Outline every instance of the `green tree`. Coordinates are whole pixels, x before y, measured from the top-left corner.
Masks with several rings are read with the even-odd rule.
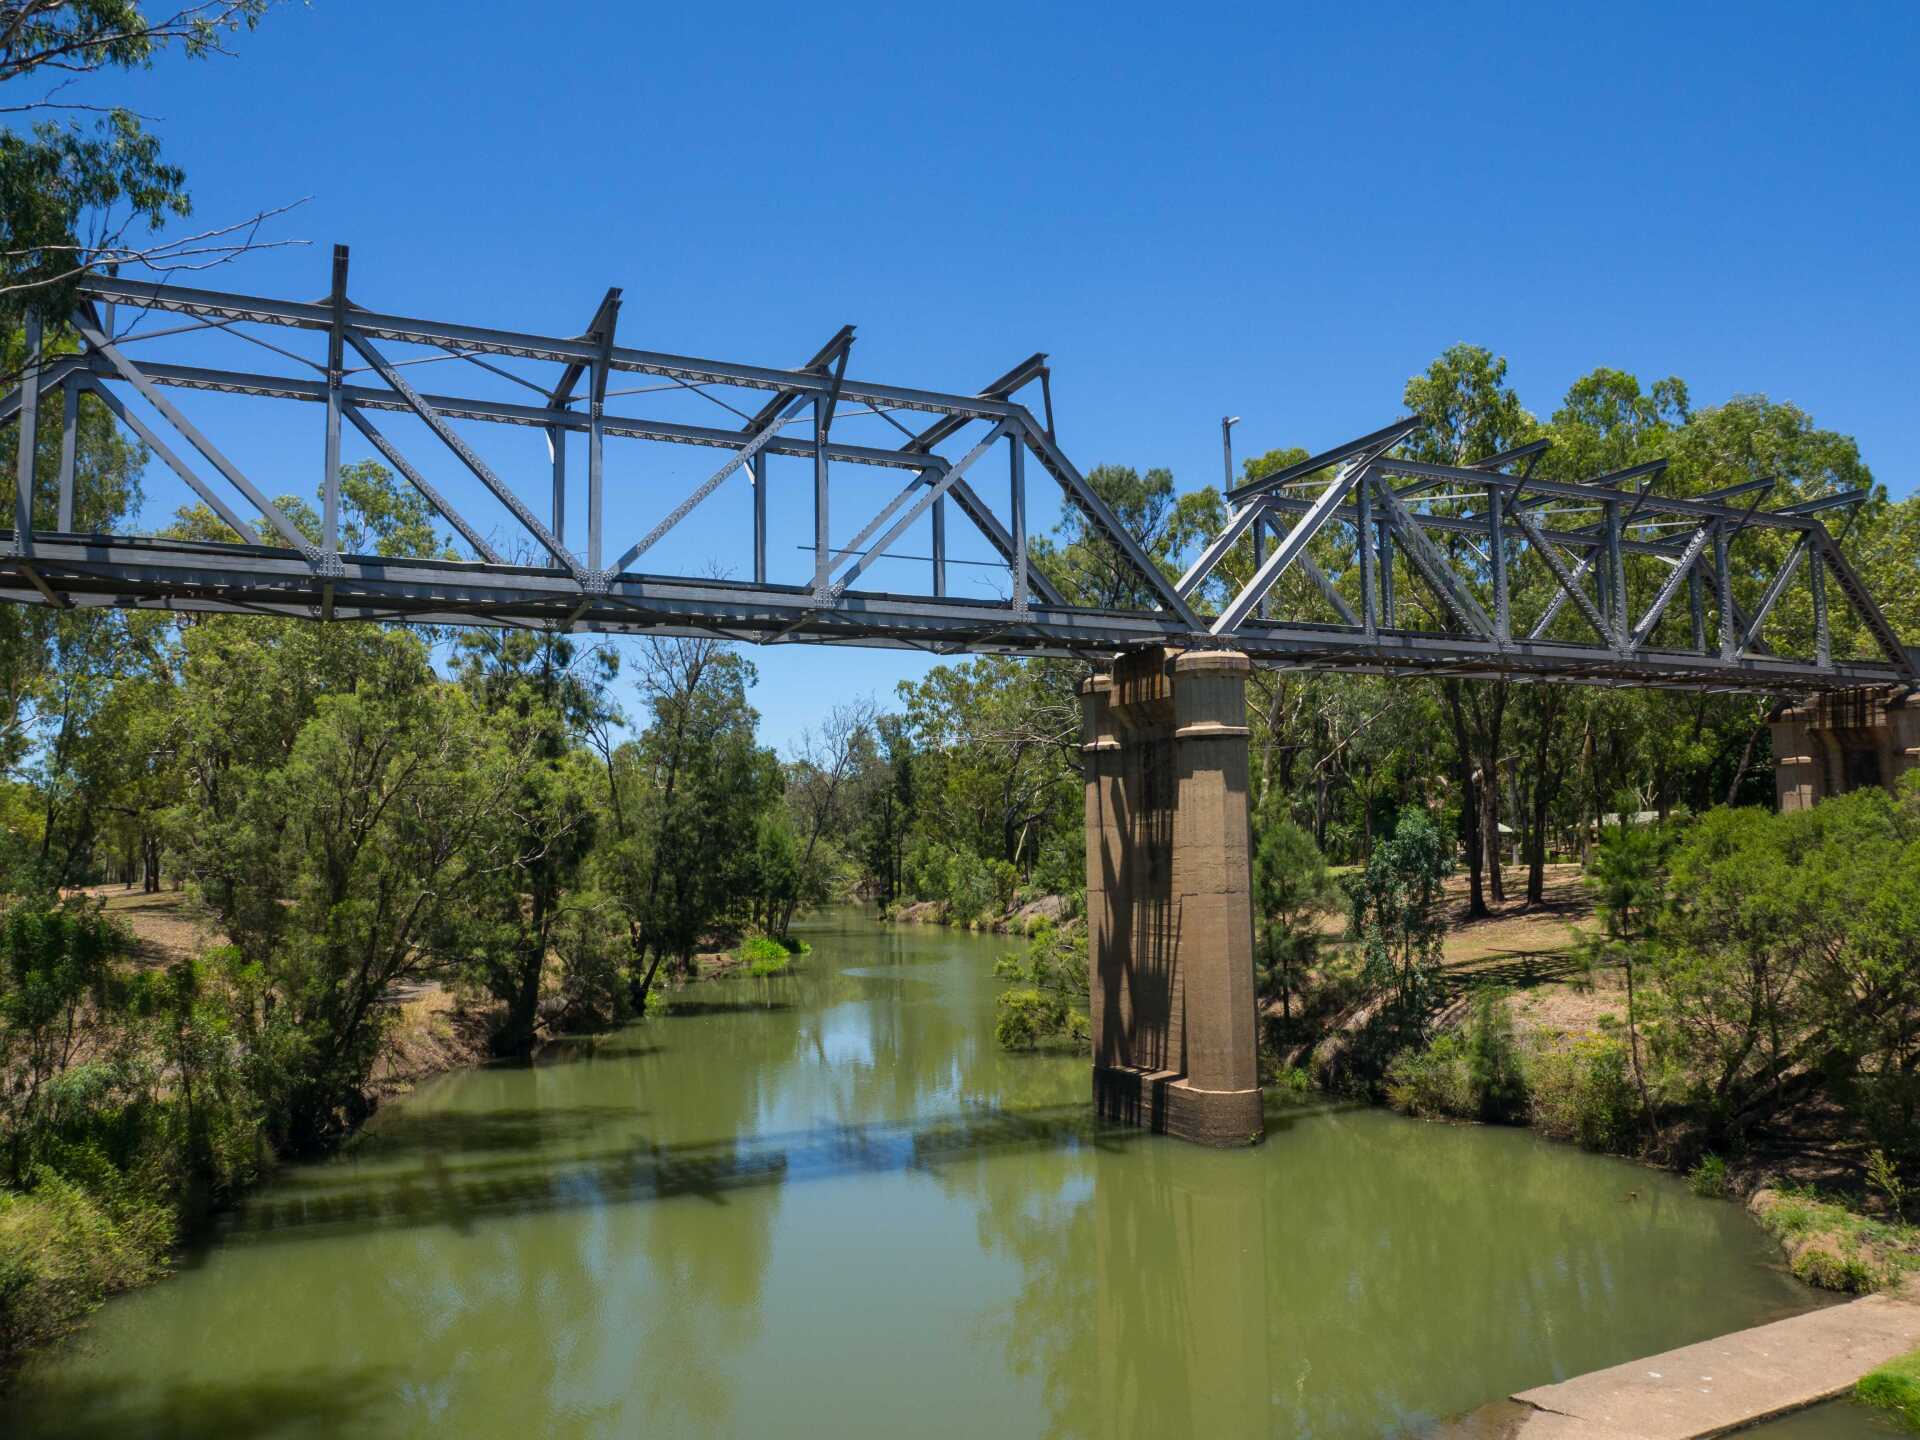
[[[1084,1045],[1091,1032],[1086,1008],[1089,1000],[1089,967],[1085,928],[1064,929],[1044,922],[1033,934],[1023,955],[1005,955],[995,962],[993,976],[1009,985],[996,999],[996,1040],[1007,1050],[1027,1050],[1054,1039]]]
[[[719,643],[696,639],[649,641],[639,675],[652,720],[636,742],[620,747],[610,768],[609,806],[624,817],[624,828],[595,854],[595,887],[616,902],[626,921],[630,951],[632,1009],[642,1013],[660,967],[668,959],[688,967],[701,936],[752,895],[756,881],[752,871],[762,814],[781,792],[778,766],[754,741],[755,713],[745,699],[753,668]]]
[[[1452,869],[1451,849],[1424,810],[1410,808],[1400,813],[1391,834],[1378,843],[1363,872],[1347,880],[1354,929],[1362,938],[1365,980],[1381,1003],[1383,1054],[1420,1041],[1439,996],[1438,979],[1446,924],[1440,908],[1442,883]]]
[[[0,324],[12,328],[29,306],[55,318],[70,312],[74,283],[89,271],[114,263],[162,263],[168,257],[204,265],[209,253],[238,254],[249,242],[228,230],[178,244],[140,245],[135,236],[156,234],[170,221],[192,214],[183,170],[162,158],[160,143],[131,109],[112,106],[86,126],[77,118],[99,107],[61,101],[55,78],[146,68],[169,48],[195,59],[222,52],[231,36],[258,23],[271,0],[214,0],[150,12],[135,0],[0,0],[0,80],[17,98],[25,87],[46,83],[46,92],[6,108],[32,122],[0,129]]]
[[[477,905],[454,923],[461,936],[443,943],[463,946],[474,974],[507,1011],[493,1044],[500,1054],[525,1055],[535,1043],[541,987],[554,937],[572,893],[580,887],[595,840],[595,774],[581,742],[606,707],[605,690],[618,668],[612,650],[597,647],[581,657],[566,636],[501,630],[463,634],[456,673],[513,752],[527,757],[508,805],[492,817],[486,848],[493,854]]]
[[[1216,531],[1226,520],[1223,500],[1212,486],[1185,494],[1178,494],[1171,470],[1152,468],[1143,475],[1131,467],[1100,465],[1085,475],[1090,488],[1102,499],[1125,529],[1168,578],[1177,577],[1185,554]],[[1083,510],[1069,502],[1055,531],[1055,542],[1036,536],[1031,545],[1035,563],[1073,603],[1106,609],[1152,608],[1157,604],[1150,584],[1136,571],[1121,549],[1091,524]]]
[[[1264,1004],[1279,1000],[1284,1018],[1291,1020],[1293,1000],[1316,962],[1320,939],[1319,918],[1335,905],[1339,892],[1311,836],[1284,816],[1285,798],[1273,791],[1257,819],[1251,878],[1255,925],[1259,1000]]]
[[[472,906],[501,855],[480,845],[518,788],[526,761],[486,725],[463,689],[437,682],[415,637],[344,626],[357,640],[343,647],[330,639],[336,627],[312,627],[324,660],[359,662],[359,674],[300,705],[286,689],[244,690],[247,668],[282,670],[295,632],[256,629],[244,638],[208,625],[210,641],[235,662],[212,692],[197,694],[184,720],[191,783],[173,825],[176,845],[242,960],[262,977],[258,1009],[247,1021],[273,1140],[303,1150],[325,1142],[356,1118],[389,1012],[384,1003],[395,985],[430,974],[450,960],[432,942],[448,932],[448,918]],[[299,667],[314,679],[328,678],[324,663]],[[190,643],[190,669],[207,657]]]
[[[1640,1050],[1640,1017],[1636,978],[1652,941],[1656,920],[1664,903],[1667,859],[1671,846],[1671,834],[1664,826],[1636,824],[1624,816],[1621,822],[1603,828],[1586,880],[1595,893],[1602,930],[1593,952],[1601,960],[1618,964],[1623,969],[1626,986],[1629,1053],[1644,1115],[1651,1121],[1653,1111]]]

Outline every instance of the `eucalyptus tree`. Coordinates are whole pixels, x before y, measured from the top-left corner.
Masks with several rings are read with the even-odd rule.
[[[1408,410],[1426,423],[1405,447],[1413,459],[1456,466],[1474,463],[1536,438],[1539,426],[1507,382],[1507,361],[1482,347],[1461,344],[1449,348],[1420,375],[1410,378],[1403,397]],[[1486,915],[1486,888],[1497,901],[1505,898],[1499,856],[1499,769],[1503,756],[1503,734],[1509,687],[1505,681],[1475,682],[1444,680],[1438,685],[1453,744],[1455,777],[1461,799],[1463,836],[1469,864],[1469,914]],[[1446,628],[1436,602],[1415,585],[1396,586],[1396,592],[1431,629]],[[1432,506],[1437,514],[1462,509],[1470,500]],[[1450,534],[1445,543],[1457,551],[1463,540]]]
[[[489,722],[513,750],[526,756],[514,791],[492,821],[494,848],[507,859],[493,868],[474,908],[454,920],[469,969],[506,1010],[493,1044],[501,1054],[525,1054],[535,1043],[542,981],[558,927],[584,881],[596,834],[598,782],[583,737],[606,716],[606,691],[618,670],[615,651],[599,645],[581,654],[572,638],[550,632],[479,630],[459,636],[455,672]]]
[[[246,224],[230,225],[170,242],[156,238],[166,225],[193,213],[184,170],[166,159],[145,118],[125,106],[88,103],[62,93],[73,79],[148,68],[168,50],[196,59],[223,53],[234,35],[257,24],[273,0],[201,0],[152,8],[134,0],[0,0],[0,113],[10,117],[0,127],[0,324],[16,324],[29,307],[58,318],[70,311],[73,284],[88,272],[120,264],[198,268],[254,247]]]
[[[1171,471],[1160,466],[1141,473],[1129,466],[1099,465],[1087,473],[1087,482],[1153,562],[1171,578],[1179,575],[1186,554],[1220,528],[1226,518],[1223,501],[1213,486],[1179,494]],[[1036,536],[1030,543],[1035,563],[1072,603],[1106,609],[1150,608],[1154,602],[1150,590],[1120,550],[1093,526],[1079,506],[1068,503],[1051,539]]]
[[[848,830],[855,778],[869,765],[874,755],[874,724],[878,708],[871,699],[859,699],[831,707],[817,728],[802,735],[798,755],[786,768],[784,793],[796,836],[801,837],[798,859],[799,887],[780,918],[776,933],[787,934],[801,895],[823,898],[831,888],[827,873],[829,856],[838,859],[838,847],[830,842],[823,851],[822,840]]]
[[[754,889],[753,867],[762,816],[780,794],[781,776],[775,759],[755,742],[756,715],[746,699],[754,668],[720,642],[695,637],[647,640],[641,652],[637,682],[651,718],[639,737],[613,750],[606,767],[608,808],[623,818],[594,854],[594,885],[613,900],[624,920],[628,940],[631,1008],[642,1012],[661,965],[669,959],[688,965],[701,937],[745,902]]]

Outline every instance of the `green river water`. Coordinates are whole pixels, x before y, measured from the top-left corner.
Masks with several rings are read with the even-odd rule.
[[[284,1173],[184,1260],[176,1277],[108,1304],[81,1339],[33,1366],[0,1408],[5,1436],[367,1437],[1253,1435],[1332,1437],[1415,1434],[1510,1391],[1787,1315],[1815,1303],[1735,1205],[1696,1199],[1670,1177],[1507,1130],[1436,1125],[1326,1101],[1270,1110],[1268,1142],[1253,1151],[1213,1152],[1092,1123],[1084,1058],[1004,1055],[993,1043],[991,960],[1012,942],[908,927],[841,910],[806,927],[814,949],[788,978],[716,980],[675,993],[665,1014],[534,1065],[450,1075],[383,1111],[345,1156]]]

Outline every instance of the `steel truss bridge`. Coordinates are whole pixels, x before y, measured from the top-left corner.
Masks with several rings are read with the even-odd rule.
[[[869,382],[848,375],[852,326],[791,370],[655,352],[618,343],[619,289],[609,290],[580,335],[550,337],[372,311],[348,299],[348,252],[336,247],[329,294],[304,303],[102,276],[86,280],[70,324],[78,348],[56,354],[30,320],[27,367],[0,420],[19,420],[14,528],[0,532],[0,599],[39,604],[518,627],[1085,657],[1154,645],[1237,648],[1265,666],[1358,672],[1520,677],[1697,688],[1798,691],[1915,681],[1920,669],[1819,517],[1865,499],[1856,491],[1765,510],[1768,479],[1685,499],[1655,494],[1664,461],[1572,484],[1534,477],[1545,441],[1465,466],[1421,463],[1396,452],[1421,427],[1407,419],[1229,491],[1230,519],[1177,582],[1159,571],[1055,442],[1046,356],[1035,355],[971,396]],[[236,542],[73,532],[77,404],[93,394],[239,538]],[[202,391],[319,406],[323,497],[318,536],[305,533],[172,397]],[[470,559],[395,559],[342,552],[339,474],[343,421],[418,491],[470,550]],[[1026,515],[1031,462],[1110,544],[1141,608],[1104,609],[1071,603],[1030,560]],[[717,468],[638,538],[605,534],[606,441],[635,439],[721,451]],[[736,577],[652,573],[641,562],[738,471],[751,495],[751,531],[741,524]],[[780,455],[810,462],[812,579],[784,585],[768,580],[769,460]],[[435,486],[383,428],[391,414],[416,420],[511,517],[517,538],[502,552],[483,523]],[[1002,598],[957,597],[947,584],[952,513],[978,532],[1005,570]],[[831,538],[835,474],[872,466],[899,488],[841,544]],[[908,594],[860,583],[923,517],[932,533],[924,585]],[[1777,651],[1762,630],[1796,579],[1808,587],[1813,619],[1809,654]],[[532,428],[548,438],[547,463],[489,461],[474,444],[475,426]],[[276,355],[271,369],[231,368],[160,358],[166,341]],[[1770,540],[1771,581],[1744,605],[1734,594],[1733,548]],[[61,442],[56,496],[35,495],[35,444],[58,401]],[[1871,659],[1836,657],[1829,606],[1836,592],[1872,645]],[[585,442],[585,536],[568,539],[568,441]],[[642,417],[663,398],[700,397],[727,413],[722,426]],[[457,393],[413,384],[424,364],[450,365],[473,382]],[[1551,577],[1537,613],[1515,614],[1513,576]],[[1045,421],[1014,397],[1038,382]],[[983,470],[1005,472],[988,500]]]

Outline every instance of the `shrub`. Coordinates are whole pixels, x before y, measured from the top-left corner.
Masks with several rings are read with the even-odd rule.
[[[1030,1050],[1047,1041],[1065,1041],[1076,1045],[1085,1043],[1090,1035],[1090,1023],[1087,1016],[1069,1007],[1059,994],[1030,987],[1018,987],[1002,992],[996,1001],[995,1038],[1003,1048],[1011,1050]]]
[[[0,1191],[0,1357],[59,1337],[110,1293],[143,1282],[159,1271],[173,1235],[172,1218],[165,1208],[125,1196],[117,1206],[87,1192],[82,1186],[43,1168],[34,1173],[32,1190],[23,1193]]]
[[[1709,1154],[1701,1159],[1688,1174],[1688,1184],[1693,1193],[1704,1198],[1722,1198],[1726,1196],[1728,1183],[1726,1162],[1721,1156]]]
[[[1006,1049],[1031,1049],[1043,1041],[1060,1040],[1080,1045],[1090,1038],[1090,1021],[1082,1008],[1088,999],[1088,966],[1085,931],[1065,930],[1046,922],[1037,929],[1024,955],[1005,955],[994,964],[994,977],[1013,984],[996,998],[996,1039]]]
[[[1790,1261],[1790,1272],[1804,1283],[1820,1288],[1848,1294],[1870,1294],[1891,1284],[1895,1276],[1892,1269],[1843,1241],[1837,1249],[1821,1243],[1811,1243],[1800,1248]]]
[[[1875,1147],[1868,1158],[1867,1177],[1869,1188],[1880,1195],[1896,1219],[1904,1219],[1904,1212],[1909,1195],[1909,1188],[1896,1167],[1882,1148]]]
[[[1282,1099],[1299,1099],[1311,1094],[1313,1087],[1311,1076],[1306,1069],[1298,1066],[1280,1066],[1266,1078],[1266,1087],[1269,1092]]]
[[[1423,1117],[1473,1118],[1479,1111],[1464,1044],[1456,1033],[1441,1034],[1428,1048],[1401,1050],[1388,1065],[1385,1080],[1387,1098],[1395,1108]]]
[[[1475,997],[1466,1048],[1467,1069],[1479,1119],[1500,1123],[1510,1122],[1524,1115],[1527,1101],[1527,1089],[1509,1010],[1502,992],[1482,990]]]
[[[1017,885],[1018,871],[1006,862],[985,860],[968,849],[921,843],[908,853],[906,870],[909,887],[918,897],[945,902],[951,922],[962,925],[1004,913]]]
[[[1525,1065],[1532,1125],[1550,1137],[1574,1141],[1587,1149],[1618,1152],[1632,1150],[1640,1114],[1625,1047],[1615,1039],[1597,1037],[1580,1039],[1566,1050],[1545,1042],[1537,1046]]]

